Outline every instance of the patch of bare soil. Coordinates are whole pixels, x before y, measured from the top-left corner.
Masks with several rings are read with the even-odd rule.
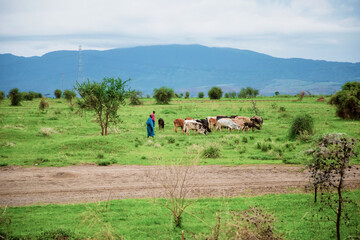
[[[111,166],[84,165],[80,166],[41,168],[33,167],[29,168],[15,167],[6,167],[0,168],[0,205],[19,206],[37,204],[64,203],[79,203],[101,201],[112,199],[141,198],[163,197],[163,191],[160,186],[152,182],[161,171],[162,166],[115,165]],[[300,166],[276,165],[257,165],[229,167],[215,166],[195,166],[193,170],[197,180],[194,185],[194,190],[189,197],[225,197],[248,196],[268,194],[303,192],[305,187],[309,182],[307,173]],[[360,166],[351,168],[345,183],[347,188],[360,188]]]

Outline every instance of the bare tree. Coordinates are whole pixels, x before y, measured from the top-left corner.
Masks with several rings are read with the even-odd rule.
[[[344,181],[351,157],[358,155],[354,152],[356,140],[342,134],[328,134],[322,138],[318,144],[318,147],[314,150],[308,151],[313,154],[313,158],[307,166],[310,172],[310,180],[313,185],[315,193],[314,201],[317,202],[317,194],[318,190],[326,193],[322,199],[322,203],[330,207],[336,213],[336,221],[335,221],[337,233],[337,239],[340,239],[340,223],[341,221],[344,203],[350,201],[344,198],[343,195]],[[330,220],[329,216],[327,220]],[[334,193],[336,195],[335,199]]]
[[[153,184],[162,189],[162,195],[165,199],[165,201],[160,200],[156,200],[156,203],[166,208],[172,212],[173,218],[175,226],[181,228],[182,224],[182,215],[187,207],[196,202],[196,199],[190,199],[189,196],[194,192],[196,185],[196,178],[194,163],[193,161],[190,165],[185,165],[183,161],[181,161],[178,163],[163,166],[158,170],[155,173],[147,174],[147,177],[151,179]]]

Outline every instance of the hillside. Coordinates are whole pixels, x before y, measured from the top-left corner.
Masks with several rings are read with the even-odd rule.
[[[349,63],[320,61],[301,59],[287,59],[277,58],[251,51],[226,48],[212,48],[199,45],[163,45],[115,49],[104,51],[86,50],[82,51],[82,61],[83,75],[85,79],[99,80],[106,76],[110,77],[115,76],[124,79],[132,78],[131,87],[147,93],[152,93],[153,89],[163,86],[174,88],[176,92],[190,91],[194,97],[200,91],[206,91],[214,85],[222,87],[224,91],[239,91],[241,87],[249,86],[260,90],[260,94],[271,95],[276,91],[285,94],[294,94],[304,90],[317,94],[329,94],[339,89],[342,84],[348,81],[360,81],[360,63]],[[54,89],[71,89],[78,78],[78,62],[79,56],[77,51],[58,51],[48,53],[40,57],[20,57],[9,54],[0,54],[0,90],[7,91],[12,88],[17,87],[22,91],[36,91],[53,95]]]

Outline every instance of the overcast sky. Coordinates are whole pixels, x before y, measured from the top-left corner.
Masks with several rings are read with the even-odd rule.
[[[208,46],[227,47],[252,50],[277,57],[292,58],[292,57],[338,61],[360,62],[360,0],[100,0],[0,0],[0,53],[10,53],[20,56],[39,56],[51,51],[60,50],[77,50],[79,45],[84,49],[97,49],[101,50],[124,47],[165,44],[200,44]]]

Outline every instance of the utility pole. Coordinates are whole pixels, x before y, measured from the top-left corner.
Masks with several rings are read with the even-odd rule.
[[[79,45],[78,56],[78,76],[77,80],[80,84],[83,80],[83,72],[82,57],[82,49],[81,45]]]

